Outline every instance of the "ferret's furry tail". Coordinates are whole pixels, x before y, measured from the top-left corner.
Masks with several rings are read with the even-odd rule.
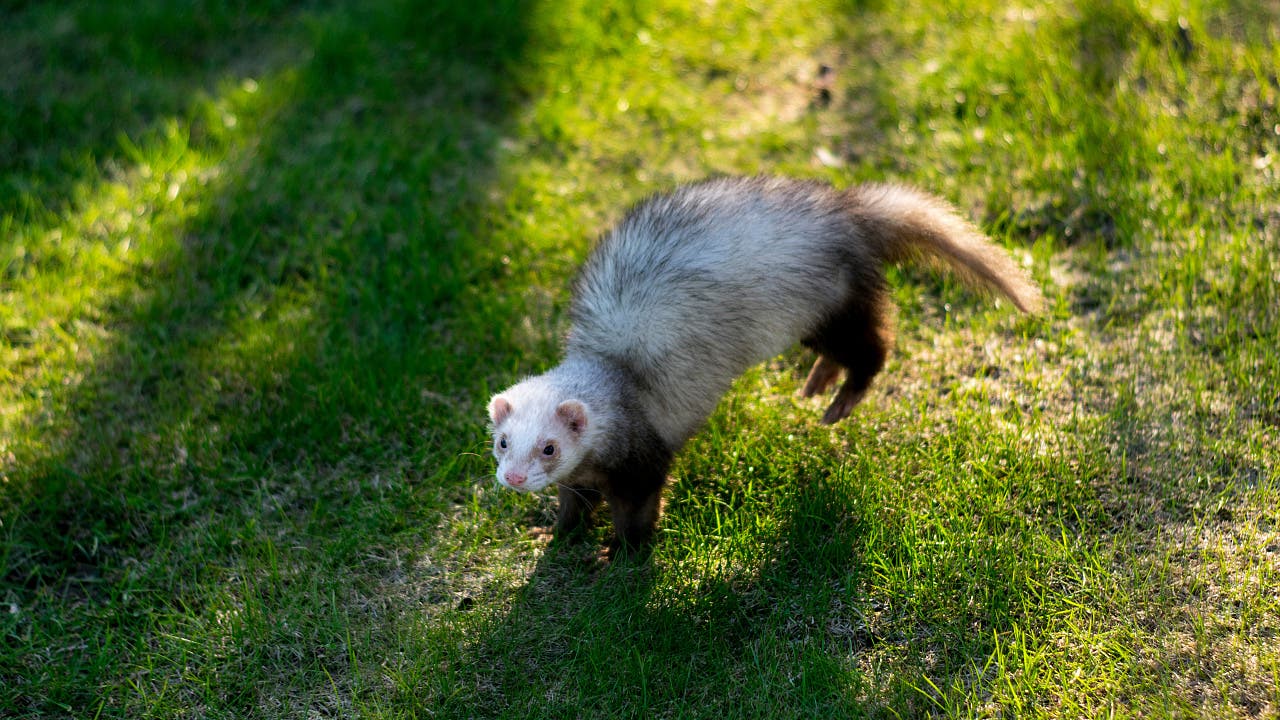
[[[943,259],[961,274],[997,290],[1023,312],[1036,313],[1042,308],[1042,295],[1028,275],[1005,250],[993,244],[987,237],[940,199],[904,186],[877,184],[867,184],[848,189],[850,211],[879,246],[880,256],[886,263],[895,263],[924,254]]]

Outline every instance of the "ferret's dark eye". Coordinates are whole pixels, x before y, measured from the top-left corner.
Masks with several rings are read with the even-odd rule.
[[[555,452],[555,446],[552,444],[547,444],[543,449],[543,454],[547,456],[552,456]]]
[[[507,449],[507,442],[505,438],[501,438],[499,442],[499,447],[503,449]]]

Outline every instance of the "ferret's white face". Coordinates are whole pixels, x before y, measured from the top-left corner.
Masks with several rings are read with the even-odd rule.
[[[587,425],[587,409],[580,401],[571,399],[559,401],[541,388],[526,382],[494,397],[489,404],[489,412],[493,427],[493,451],[498,463],[496,476],[500,484],[520,492],[536,492],[558,482],[567,481],[578,466],[584,454],[583,441]]]

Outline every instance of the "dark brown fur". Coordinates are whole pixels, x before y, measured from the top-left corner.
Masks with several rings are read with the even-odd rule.
[[[812,334],[802,339],[802,343],[819,354],[802,391],[804,398],[825,392],[835,381],[841,369],[845,372],[846,379],[823,417],[824,423],[831,424],[845,417],[860,402],[875,376],[884,367],[893,344],[893,333],[887,293],[883,288],[877,288],[866,295],[853,298],[838,312]]]

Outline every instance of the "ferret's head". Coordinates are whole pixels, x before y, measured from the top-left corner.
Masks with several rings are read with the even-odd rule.
[[[555,483],[568,480],[586,454],[587,432],[590,414],[586,404],[576,399],[559,397],[554,389],[534,378],[517,385],[491,399],[488,408],[493,430],[493,453],[498,462],[497,479],[504,486],[523,492],[535,492]]]

